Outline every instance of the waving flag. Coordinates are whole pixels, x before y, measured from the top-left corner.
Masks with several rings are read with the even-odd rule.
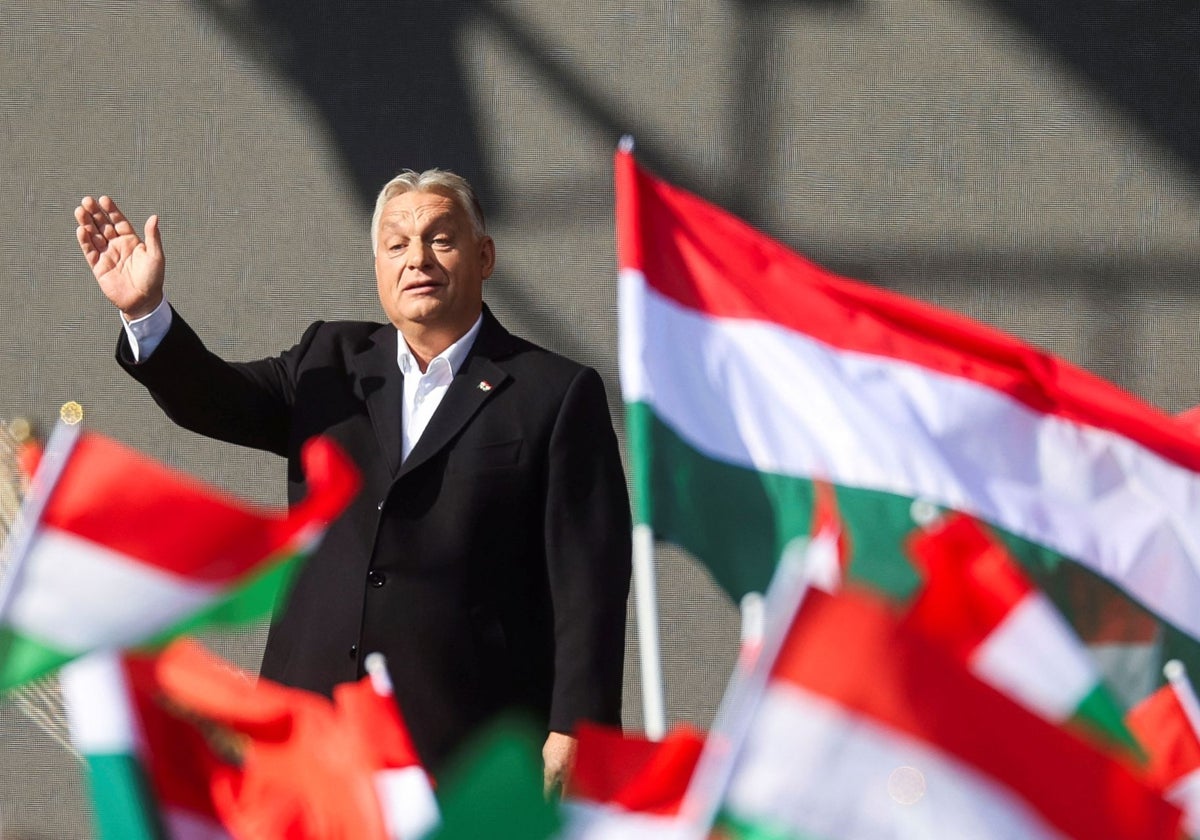
[[[1132,640],[1200,660],[1200,438],[1187,425],[1076,367],[989,327],[923,303],[834,275],[710,204],[648,175],[624,149],[615,160],[620,297],[621,387],[626,406],[636,518],[703,561],[736,601],[747,591],[762,591],[785,545],[808,530],[816,479],[832,483],[853,549],[848,574],[895,595],[909,595],[919,582],[901,547],[906,534],[940,508],[961,511],[992,525],[1031,570],[1059,605],[1096,606],[1096,612],[1071,618],[1098,631],[1108,627],[1097,615],[1134,614],[1138,608],[1110,610],[1113,598],[1145,607],[1159,620],[1155,632]]]
[[[658,840],[682,831],[677,816],[704,743],[703,736],[688,726],[678,727],[657,742],[604,727],[585,723],[580,725],[578,753],[563,800],[565,823],[560,840],[633,840],[643,838]]]
[[[802,837],[814,840],[845,840],[920,837],[970,837],[985,840],[1050,838],[1176,840],[1181,814],[1129,766],[1029,711],[976,678],[941,648],[902,623],[892,605],[851,589],[832,596],[810,590],[786,638],[737,759],[722,816],[727,832],[735,837]]]
[[[1122,712],[1105,685],[1086,648],[1053,605],[1028,578],[1004,548],[968,517],[956,514],[922,532],[909,543],[912,556],[926,577],[904,620],[953,655],[975,675],[1054,723],[1076,723],[1112,747],[1120,745],[1136,752],[1136,744],[1122,722]]]
[[[204,624],[242,622],[268,615],[295,568],[357,491],[359,475],[350,460],[329,440],[315,439],[306,444],[302,458],[308,484],[308,497],[284,517],[253,509],[102,436],[85,433],[75,446],[39,520],[25,524],[32,530],[23,564],[12,563],[20,576],[7,581],[11,595],[7,612],[0,610],[0,691],[33,679],[92,649],[152,645]]]
[[[1164,791],[1167,799],[1184,809],[1186,826],[1191,837],[1200,837],[1200,734],[1197,729],[1200,706],[1180,663],[1172,662],[1166,667],[1174,672],[1171,680],[1132,709],[1126,717],[1127,724],[1149,755],[1148,777]]]

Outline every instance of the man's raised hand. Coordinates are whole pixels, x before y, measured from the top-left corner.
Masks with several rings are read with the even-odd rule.
[[[108,195],[98,199],[86,195],[76,209],[77,238],[84,256],[104,294],[123,314],[128,321],[151,313],[162,302],[165,261],[159,232],[157,215],[150,216],[145,223],[145,239],[140,238],[132,225]]]

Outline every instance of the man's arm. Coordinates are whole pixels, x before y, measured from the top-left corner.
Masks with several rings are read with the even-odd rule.
[[[75,211],[77,240],[102,292],[121,312],[126,332],[118,346],[117,357],[123,368],[149,389],[155,400],[176,423],[204,435],[286,455],[296,365],[317,328],[314,324],[297,347],[280,357],[246,364],[229,364],[207,350],[187,324],[172,311],[164,296],[165,259],[156,215],[146,220],[144,241],[111,198],[85,196]]]
[[[544,748],[548,785],[553,774],[565,772],[573,758],[574,745],[561,741],[580,719],[619,725],[624,657],[626,613],[631,571],[631,519],[627,489],[602,381],[590,367],[580,372],[568,389],[551,439],[545,525],[548,574],[554,610],[555,673],[550,720],[551,737]]]

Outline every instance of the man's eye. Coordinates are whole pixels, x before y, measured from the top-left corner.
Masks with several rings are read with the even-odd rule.
[[[445,247],[450,245],[451,241],[448,237],[442,236],[434,238],[433,243],[438,246]]]

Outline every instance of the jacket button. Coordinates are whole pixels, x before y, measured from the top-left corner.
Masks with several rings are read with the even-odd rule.
[[[384,507],[385,503],[386,500],[382,500],[378,503],[377,508],[377,510],[382,511]]]
[[[383,572],[373,569],[368,572],[367,580],[371,587],[378,588],[382,587],[386,581],[386,576]]]
[[[349,649],[349,656],[351,660],[356,660],[357,654],[357,645],[351,645]]]

